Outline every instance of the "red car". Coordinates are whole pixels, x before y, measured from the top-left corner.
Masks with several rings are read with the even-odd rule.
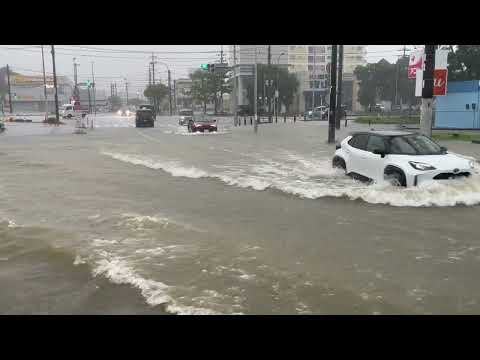
[[[217,131],[217,120],[205,115],[201,116],[196,116],[188,122],[188,131],[191,132],[198,132],[196,131],[205,132],[205,131],[212,132]]]

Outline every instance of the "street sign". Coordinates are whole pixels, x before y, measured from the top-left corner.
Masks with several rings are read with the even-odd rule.
[[[447,84],[448,70],[446,69],[435,69],[434,72],[434,96],[445,96],[447,91]]]
[[[424,56],[423,49],[421,50],[417,50],[413,51],[410,55],[408,70],[408,78],[411,79],[415,79],[417,70],[422,69],[423,69],[423,60]]]

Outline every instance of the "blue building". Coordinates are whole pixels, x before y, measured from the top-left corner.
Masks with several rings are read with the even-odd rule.
[[[444,128],[455,129],[480,129],[480,114],[479,110],[480,96],[480,80],[474,80],[472,81],[452,82],[448,83],[447,90],[447,95],[436,97],[435,124],[435,128],[440,129]]]

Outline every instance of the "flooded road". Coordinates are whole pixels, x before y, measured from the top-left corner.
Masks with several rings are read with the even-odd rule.
[[[177,117],[158,117],[155,129],[135,129],[132,118],[105,115],[97,117],[94,128],[85,135],[74,135],[72,124],[55,128],[37,124],[10,124],[0,139],[0,287],[8,289],[0,299],[0,314],[34,313],[233,314],[480,314],[480,286],[475,278],[480,268],[480,243],[477,223],[480,213],[480,179],[477,175],[465,181],[456,181],[409,189],[399,189],[384,184],[368,185],[356,182],[330,167],[334,146],[326,144],[327,124],[296,122],[261,125],[256,137],[251,126],[234,127],[231,118],[221,119],[218,133],[191,134],[177,124]],[[480,159],[480,146],[462,143],[447,143],[450,150]],[[348,133],[343,129],[338,138]]]

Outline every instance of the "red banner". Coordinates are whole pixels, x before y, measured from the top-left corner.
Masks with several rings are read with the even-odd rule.
[[[435,69],[434,72],[434,96],[445,96],[447,91],[447,73],[448,75],[447,69]]]
[[[421,50],[415,50],[410,54],[408,72],[408,78],[411,79],[415,79],[416,77],[416,73],[417,69],[422,69],[423,65],[423,51]]]

